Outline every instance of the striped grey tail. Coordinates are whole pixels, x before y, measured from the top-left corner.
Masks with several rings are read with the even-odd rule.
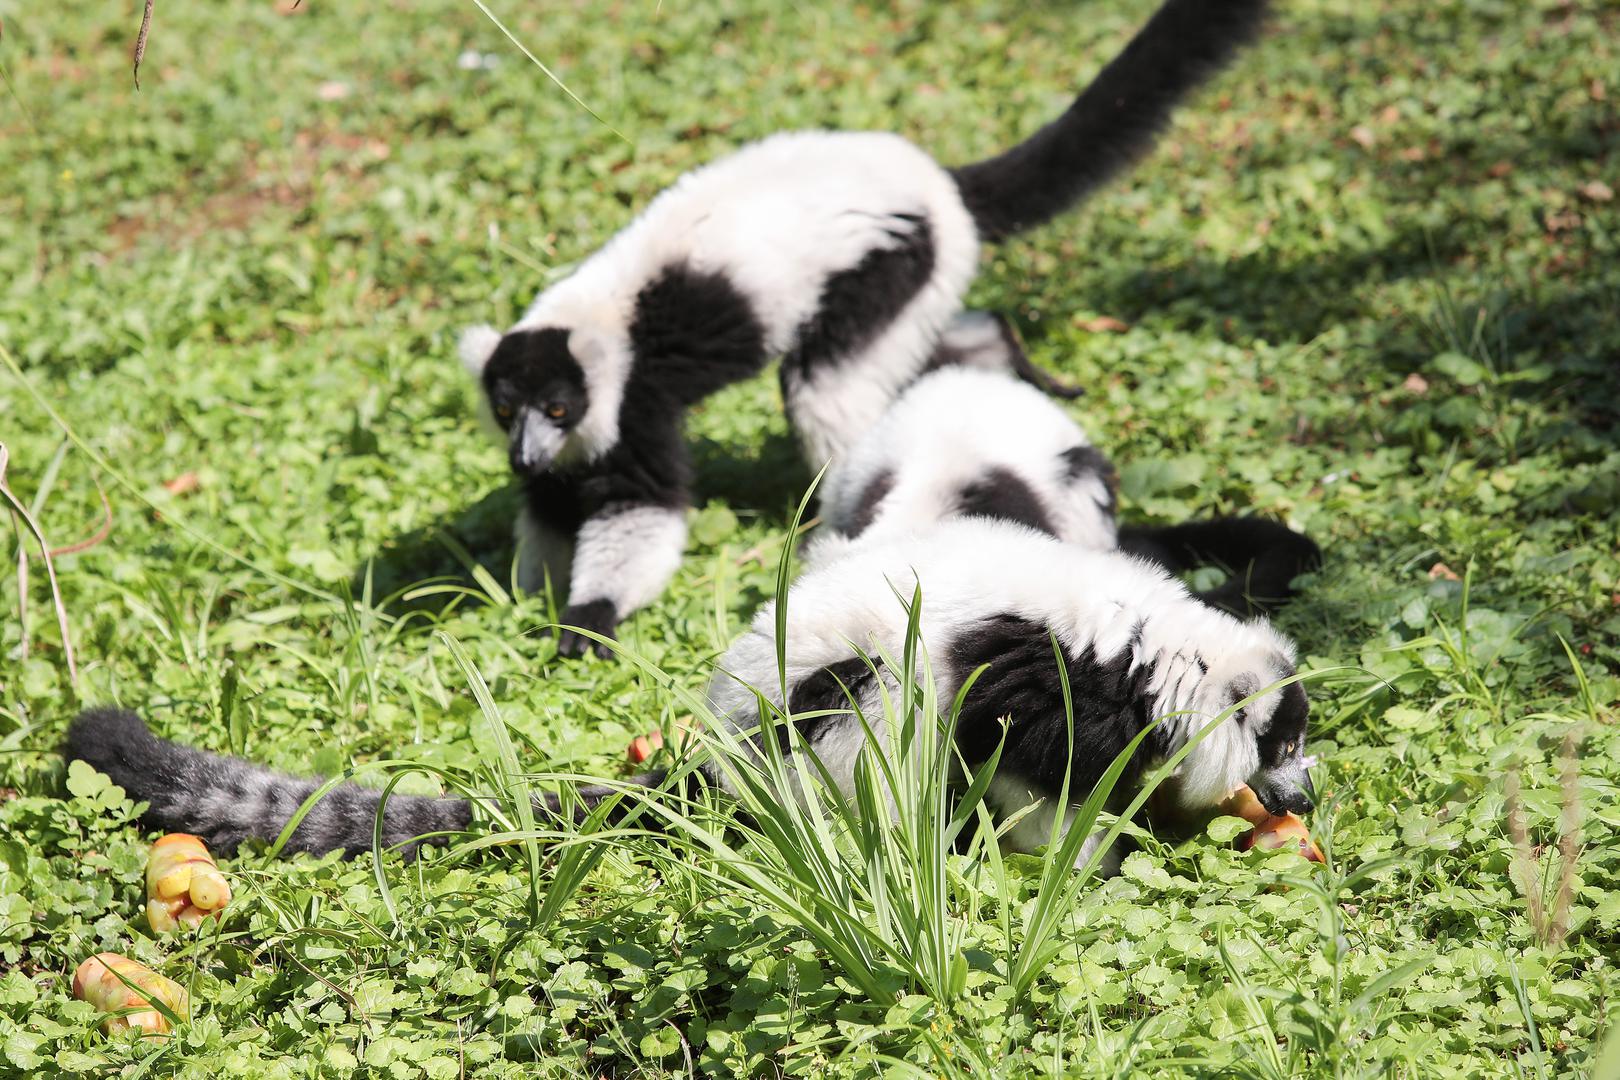
[[[149,804],[141,819],[148,827],[200,835],[217,854],[231,854],[246,839],[274,840],[301,804],[322,784],[320,780],[287,776],[237,758],[200,751],[154,736],[136,713],[105,707],[88,709],[69,726],[66,757],[85,761],[123,787],[132,800]],[[354,854],[370,849],[380,792],[354,784],[340,784],[312,806],[292,834],[283,852],[322,854],[339,849]],[[439,834],[465,831],[471,820],[471,806],[467,800],[394,794],[387,799],[381,840],[386,846],[400,845],[409,855],[423,842],[443,842]]]
[[[197,750],[154,736],[135,712],[102,706],[84,711],[69,727],[65,753],[68,760],[82,760],[108,776],[135,801],[149,804],[141,820],[150,828],[200,835],[214,852],[228,856],[246,839],[274,840],[303,802],[321,786],[322,780],[290,777],[240,759]],[[311,807],[291,835],[282,852],[321,854],[341,849],[352,855],[371,849],[380,791],[346,782],[336,786]],[[413,854],[422,843],[441,843],[470,826],[472,806],[467,799],[392,794],[384,809],[382,844]],[[580,786],[574,805],[577,816],[624,789],[622,784]],[[560,814],[559,797],[547,793],[536,800],[537,812]],[[654,788],[664,779],[657,771],[630,778],[625,783]]]

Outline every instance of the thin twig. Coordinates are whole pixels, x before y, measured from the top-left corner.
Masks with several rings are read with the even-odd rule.
[[[476,7],[495,25],[497,29],[574,102],[621,140],[628,143],[631,141],[587,104],[545,64],[534,55],[505,25],[490,9],[483,0],[472,0]]]
[[[101,543],[110,533],[113,523],[113,519],[109,500],[97,480],[96,485],[102,503],[103,513],[103,522],[96,532],[84,540],[58,548],[52,549],[49,554],[54,558],[85,551]]]
[[[26,525],[38,544],[45,564],[53,601],[56,611],[71,682],[76,692],[78,688],[76,665],[66,607],[62,599],[58,581],[55,573],[50,546],[42,530],[25,505],[11,490],[5,479],[5,474],[9,453],[4,443],[0,443],[0,493],[11,506],[13,514]],[[26,567],[24,566],[20,584],[26,585]]]
[[[146,50],[149,32],[153,14],[154,0],[145,0],[143,15],[134,49],[133,62],[133,77],[136,90],[140,90],[139,72]]]
[[[20,520],[14,514],[12,519],[17,542],[18,622],[20,634],[19,647],[19,657],[24,660],[28,657],[31,646],[29,634],[28,607],[28,568],[25,530]],[[0,473],[4,472],[4,447],[0,444]]]

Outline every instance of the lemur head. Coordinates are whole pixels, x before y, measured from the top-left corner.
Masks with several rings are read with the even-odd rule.
[[[570,437],[586,415],[589,401],[584,370],[569,348],[570,330],[558,328],[515,329],[502,336],[487,325],[466,331],[460,342],[461,360],[481,386],[488,419],[506,438],[511,466],[519,476],[545,472],[570,445]]]
[[[1263,647],[1238,650],[1212,663],[1202,681],[1193,712],[1194,730],[1230,709],[1229,715],[1192,750],[1178,771],[1180,801],[1189,809],[1213,807],[1240,784],[1247,784],[1270,813],[1307,813],[1315,805],[1305,748],[1309,704],[1301,683],[1275,684],[1296,675],[1292,659],[1286,652]]]

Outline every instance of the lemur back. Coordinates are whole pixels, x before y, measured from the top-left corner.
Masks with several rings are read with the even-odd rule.
[[[823,481],[821,515],[829,533],[807,547],[811,560],[823,560],[859,542],[921,531],[954,516],[982,516],[1021,523],[1071,544],[1100,551],[1120,548],[1176,573],[1213,565],[1229,573],[1225,582],[1195,595],[1210,605],[1242,616],[1275,610],[1294,596],[1293,579],[1317,567],[1321,553],[1313,541],[1281,524],[1258,517],[1222,517],[1164,525],[1116,525],[1116,474],[1110,459],[1090,444],[1083,429],[1055,401],[1004,374],[1022,348],[994,317],[969,312],[950,326],[942,345],[967,366],[946,365],[921,377],[897,399],[881,420],[830,467]]]
[[[1114,466],[1089,441],[1081,427],[1042,392],[1002,374],[970,367],[946,367],[923,376],[895,401],[883,418],[830,467],[822,484],[820,513],[828,529],[851,538],[892,536],[917,531],[954,515],[975,515],[1015,521],[1085,548],[1108,551],[1116,547]]]

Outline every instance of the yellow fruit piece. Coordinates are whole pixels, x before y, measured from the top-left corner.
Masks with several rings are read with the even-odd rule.
[[[195,926],[208,914],[216,913],[225,907],[231,899],[230,886],[200,838],[187,834],[176,833],[163,836],[152,846],[147,867],[147,918],[153,931],[159,933],[172,931],[179,925]]]
[[[102,1023],[108,1034],[127,1029],[140,1029],[149,1037],[163,1036],[171,1030],[170,1020],[152,1005],[159,1001],[180,1019],[189,1019],[189,996],[183,987],[135,961],[116,953],[104,952],[86,959],[75,971],[72,986],[74,996],[91,1004],[100,1011],[113,1014]]]

